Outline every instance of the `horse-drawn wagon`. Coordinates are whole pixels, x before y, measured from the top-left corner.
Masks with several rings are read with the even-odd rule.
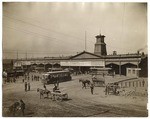
[[[64,100],[67,100],[68,98],[68,94],[60,91],[61,90],[56,90],[56,91],[51,93],[52,97],[52,100],[62,100],[60,101]]]
[[[109,83],[111,84],[107,84],[106,89],[106,90],[108,94],[118,95],[119,93],[119,89],[118,91],[119,87],[118,84],[114,83]]]
[[[46,89],[39,89],[38,87],[37,92],[41,93],[40,94],[40,100],[43,96],[44,99],[46,94],[46,98],[51,98],[53,100],[62,100],[60,101],[65,100],[69,99],[68,98],[68,94],[61,91],[60,90],[50,91]]]

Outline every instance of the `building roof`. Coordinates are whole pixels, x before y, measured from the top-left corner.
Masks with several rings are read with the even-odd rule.
[[[141,55],[139,54],[119,54],[117,55],[107,55],[106,54],[105,59],[109,59],[122,58],[141,58]]]
[[[72,59],[99,59],[104,57],[88,52],[86,51],[84,51],[80,53],[69,58]]]

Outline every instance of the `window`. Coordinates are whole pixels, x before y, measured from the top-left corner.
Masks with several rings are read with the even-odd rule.
[[[131,72],[131,70],[129,68],[128,71],[129,75]]]
[[[135,74],[135,69],[133,69],[133,74]]]
[[[138,87],[138,82],[136,82],[136,87]]]
[[[127,87],[127,82],[125,82],[125,87]]]
[[[131,84],[131,83],[130,81],[129,84],[129,88]]]
[[[140,88],[141,86],[141,82],[139,82]]]
[[[133,84],[133,88],[134,86],[134,82],[132,82]]]

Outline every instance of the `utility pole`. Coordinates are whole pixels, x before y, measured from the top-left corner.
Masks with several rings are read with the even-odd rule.
[[[87,50],[86,45],[86,30],[85,33],[85,52]]]
[[[101,34],[101,30],[99,30],[99,34]]]
[[[18,49],[17,51],[17,61],[18,59]]]
[[[27,50],[26,52],[26,61],[27,59]]]

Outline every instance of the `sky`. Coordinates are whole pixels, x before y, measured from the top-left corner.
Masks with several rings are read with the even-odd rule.
[[[147,53],[147,4],[141,3],[120,3],[88,2],[79,2],[81,3],[66,2],[60,3],[62,2],[25,2],[27,3],[19,2],[4,2],[3,5],[3,19],[2,30],[3,32],[2,36],[3,58],[30,58],[54,56],[63,56],[74,55],[85,50],[89,52],[94,53],[94,45],[96,41],[95,36],[99,34],[105,35],[105,41],[107,49],[107,54],[112,54],[114,50],[119,54],[136,53],[138,49],[139,51]],[[86,50],[85,47],[85,38],[86,40]]]

